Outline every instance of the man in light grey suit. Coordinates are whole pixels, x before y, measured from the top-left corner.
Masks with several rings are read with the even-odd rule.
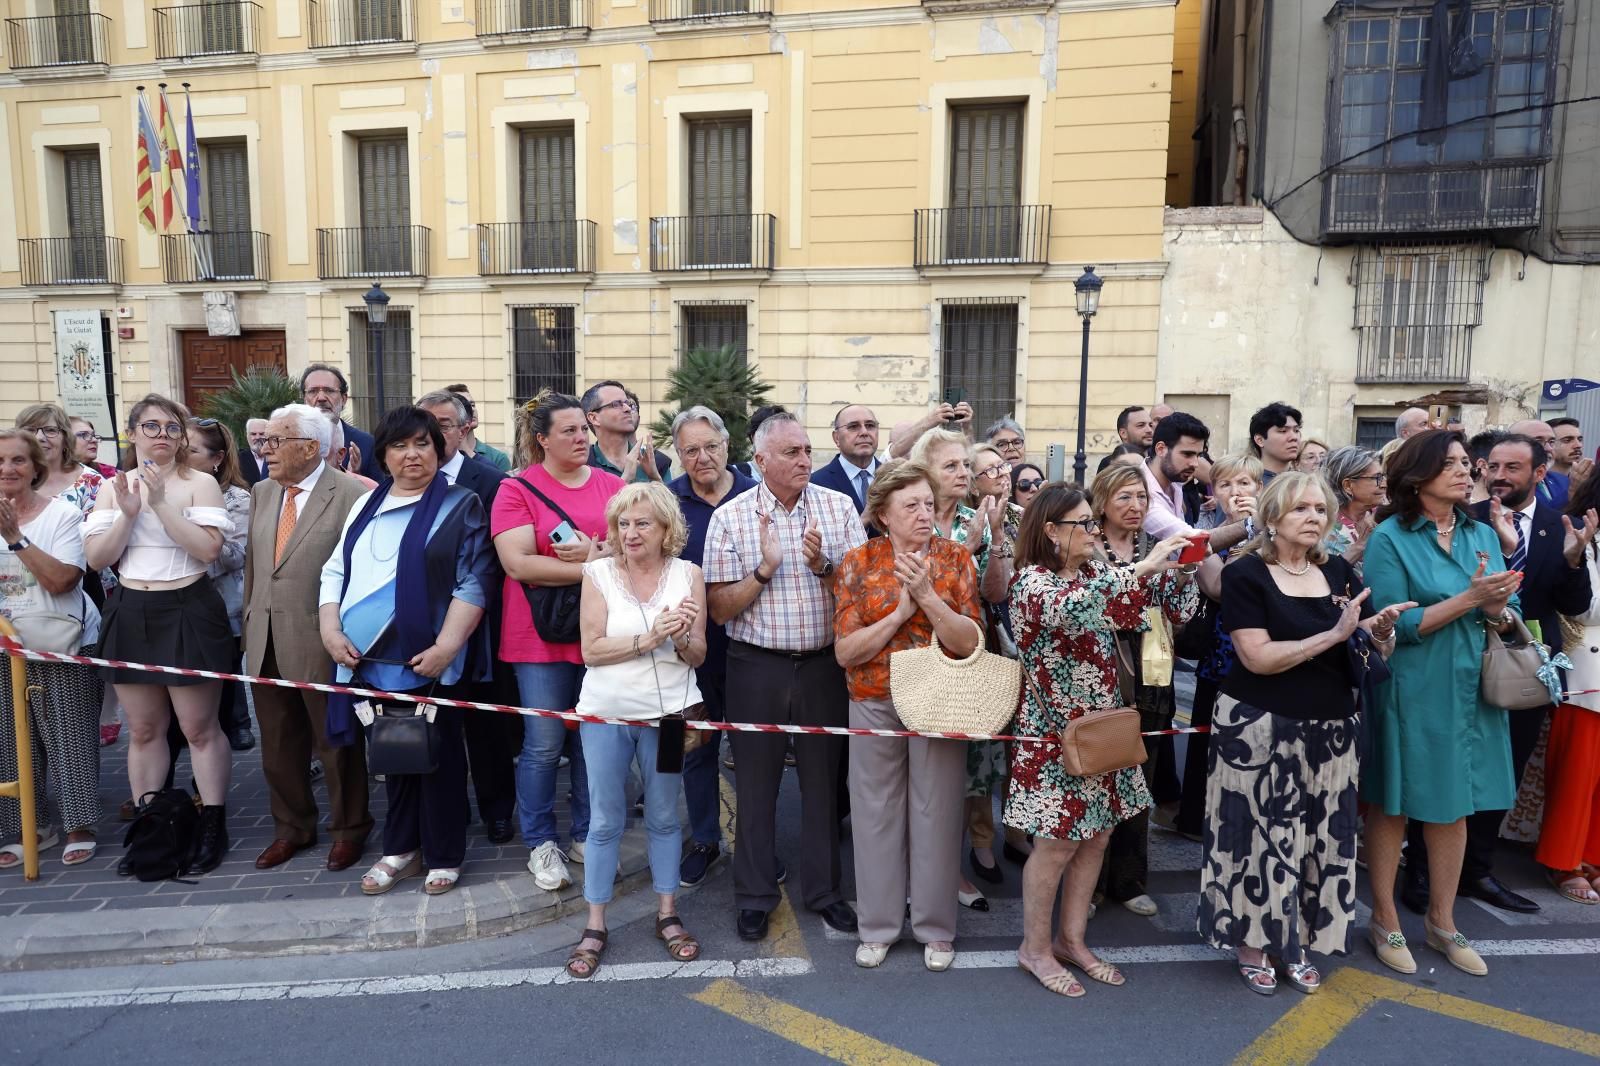
[[[315,624],[322,566],[340,545],[340,536],[351,507],[367,491],[359,481],[327,465],[332,428],[321,411],[300,403],[275,410],[262,449],[267,478],[253,486],[250,535],[245,567],[244,624],[247,672],[255,676],[324,683],[332,678],[332,664]],[[324,767],[331,809],[330,830],[334,842],[325,863],[329,870],[343,870],[358,861],[374,822],[369,811],[367,772],[362,741],[347,747],[329,747],[326,732],[326,698],[322,693],[258,685],[254,691],[264,769],[275,827],[274,840],[254,862],[258,870],[278,866],[317,842],[318,811],[309,775],[313,749]]]

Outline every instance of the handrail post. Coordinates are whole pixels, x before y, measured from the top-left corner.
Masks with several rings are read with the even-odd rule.
[[[35,784],[33,777],[30,722],[28,712],[28,691],[25,660],[19,656],[9,654],[13,715],[14,744],[18,777],[14,781],[0,782],[0,797],[14,798],[19,802],[25,881],[36,881],[39,877],[39,842],[35,814]],[[20,645],[16,631],[8,619],[0,615],[0,635]]]

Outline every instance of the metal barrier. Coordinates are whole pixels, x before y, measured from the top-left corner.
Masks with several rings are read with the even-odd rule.
[[[35,813],[35,785],[32,767],[31,732],[28,710],[28,689],[25,661],[18,656],[10,656],[10,683],[12,695],[14,742],[17,770],[17,780],[0,782],[0,797],[16,799],[20,806],[24,874],[25,880],[32,881],[39,879],[39,841]],[[0,615],[0,635],[20,644],[16,631],[9,620]]]

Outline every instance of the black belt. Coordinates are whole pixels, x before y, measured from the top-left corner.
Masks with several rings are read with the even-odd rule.
[[[732,645],[747,649],[767,655],[796,662],[805,661],[833,653],[833,645],[830,644],[818,649],[806,651],[793,652],[771,649],[750,643],[737,640],[730,640]]]

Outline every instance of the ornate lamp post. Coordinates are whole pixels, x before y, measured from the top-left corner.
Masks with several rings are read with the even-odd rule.
[[[1080,486],[1087,487],[1086,474],[1087,463],[1086,448],[1087,390],[1089,368],[1089,345],[1091,322],[1098,309],[1104,280],[1095,274],[1093,266],[1087,266],[1081,276],[1075,281],[1076,309],[1082,320],[1082,342],[1077,419],[1077,447],[1074,462],[1075,479]]]

